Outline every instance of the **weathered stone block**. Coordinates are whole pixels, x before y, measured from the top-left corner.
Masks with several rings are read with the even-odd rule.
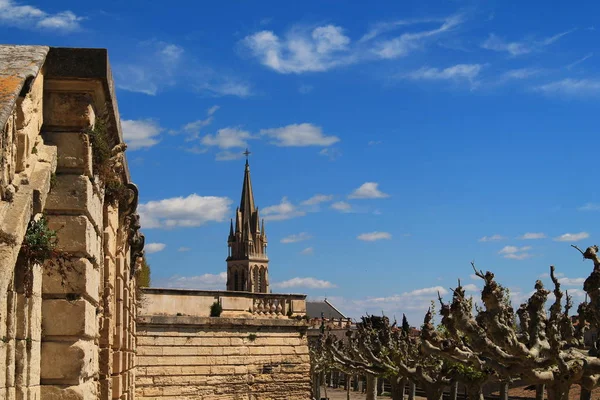
[[[41,381],[50,380],[57,383],[76,385],[91,377],[98,372],[97,346],[91,341],[83,340],[79,340],[73,343],[67,342],[43,342],[41,350]]]
[[[122,377],[121,375],[117,375],[112,377],[112,398],[114,399],[118,399],[122,396],[123,392],[123,382]]]
[[[100,241],[92,224],[86,216],[54,215],[47,215],[48,227],[53,230],[57,231],[58,249],[64,251],[77,255],[81,255],[85,257],[90,257],[96,260],[100,260]]]
[[[69,293],[84,294],[97,303],[99,300],[100,274],[100,270],[94,267],[92,263],[86,258],[72,258],[67,263],[63,269],[64,275],[55,270],[52,266],[45,266],[42,284],[43,293],[47,295],[59,295],[63,296]]]
[[[37,340],[32,340],[29,345],[30,346],[29,357],[29,371],[27,384],[31,386],[34,385],[38,385],[40,382],[40,374],[41,352],[41,342]]]
[[[93,177],[92,156],[92,149],[87,136],[81,133],[75,132],[45,132],[44,137],[47,143],[58,147],[57,168],[58,173],[68,173],[85,175],[89,177]]]
[[[66,175],[62,174],[56,176],[55,184],[48,196],[46,203],[46,212],[53,214],[73,214],[86,215],[95,227],[98,233],[102,232],[103,218],[102,201],[97,193],[94,192],[93,186],[90,180],[87,176],[79,175]]]
[[[47,91],[44,97],[44,105],[43,116],[45,125],[53,128],[57,130],[70,130],[76,128],[83,129],[94,126],[96,117],[93,105],[93,100],[91,95],[87,93],[67,92],[51,92]]]
[[[98,335],[98,331],[96,313],[96,307],[91,304],[86,300],[82,299],[75,301],[71,301],[60,299],[44,299],[42,305],[42,326],[45,336],[77,336],[89,338],[93,338]]]
[[[16,152],[16,159],[15,172],[18,173],[22,172],[27,167],[27,161],[29,157],[29,136],[24,133],[17,133],[16,138],[17,145]]]
[[[19,97],[16,108],[16,128],[32,135],[31,139],[36,136],[43,122],[43,96],[44,80],[43,73],[40,71],[31,84],[29,92],[23,97]]]
[[[47,385],[42,385],[40,389],[41,395],[41,399],[46,400],[98,400],[98,396],[96,382],[90,381],[83,384],[65,388]]]

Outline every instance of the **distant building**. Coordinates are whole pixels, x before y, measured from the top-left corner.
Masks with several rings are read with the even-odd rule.
[[[336,319],[346,319],[348,318],[344,315],[334,306],[326,299],[323,301],[306,301],[306,314],[310,319],[323,317],[327,319],[335,318]]]
[[[236,210],[235,223],[231,219],[228,240],[227,275],[227,290],[234,291],[243,291],[257,293],[269,293],[268,264],[269,260],[266,253],[267,243],[264,220],[260,221],[259,210],[255,206],[248,159],[246,159],[245,170],[240,205]],[[246,150],[246,157],[250,153]]]

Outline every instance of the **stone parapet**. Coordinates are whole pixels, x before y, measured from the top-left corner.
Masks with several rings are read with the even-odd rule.
[[[213,303],[218,302],[222,305],[222,317],[258,318],[262,319],[275,318],[303,318],[306,314],[306,295],[298,294],[273,294],[232,291],[206,291],[175,289],[143,288],[144,306],[141,314],[148,315],[169,315],[178,314],[186,316],[206,317],[210,316],[210,308]]]

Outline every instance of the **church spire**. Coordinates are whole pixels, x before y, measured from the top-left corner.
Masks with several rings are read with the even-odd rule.
[[[244,218],[244,222],[248,218],[253,214],[255,210],[255,206],[253,193],[250,175],[250,171],[248,159],[250,153],[247,149],[244,153],[246,156],[246,160],[244,177],[240,205],[240,210]]]
[[[246,157],[245,169],[240,204],[235,213],[235,226],[231,220],[229,232],[227,265],[228,269],[227,290],[247,291],[265,293],[269,293],[268,274],[268,258],[266,252],[267,242],[264,223],[260,218],[259,211],[255,205],[248,158],[250,153],[247,149],[244,153]]]

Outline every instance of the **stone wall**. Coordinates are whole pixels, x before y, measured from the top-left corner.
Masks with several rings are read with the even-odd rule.
[[[114,154],[120,164],[118,179],[131,194],[128,201],[117,203],[107,198],[102,182],[94,169],[92,158],[95,151],[85,130],[94,127],[101,113],[112,126],[106,133],[112,147],[122,145],[122,137],[112,81],[105,49],[61,49],[36,46],[0,46],[0,231],[0,375],[0,399],[32,400],[37,399],[134,399],[134,391],[136,292],[134,271],[140,255],[139,236],[135,227],[137,192],[130,184],[126,161],[121,152]],[[57,234],[58,245],[51,257],[38,265],[25,262],[23,248],[28,224],[43,217]]]
[[[243,318],[176,316],[155,316],[138,317],[137,359],[138,363],[136,385],[137,399],[249,400],[289,399],[300,400],[310,400],[310,363],[307,342],[305,321],[286,318]]]

